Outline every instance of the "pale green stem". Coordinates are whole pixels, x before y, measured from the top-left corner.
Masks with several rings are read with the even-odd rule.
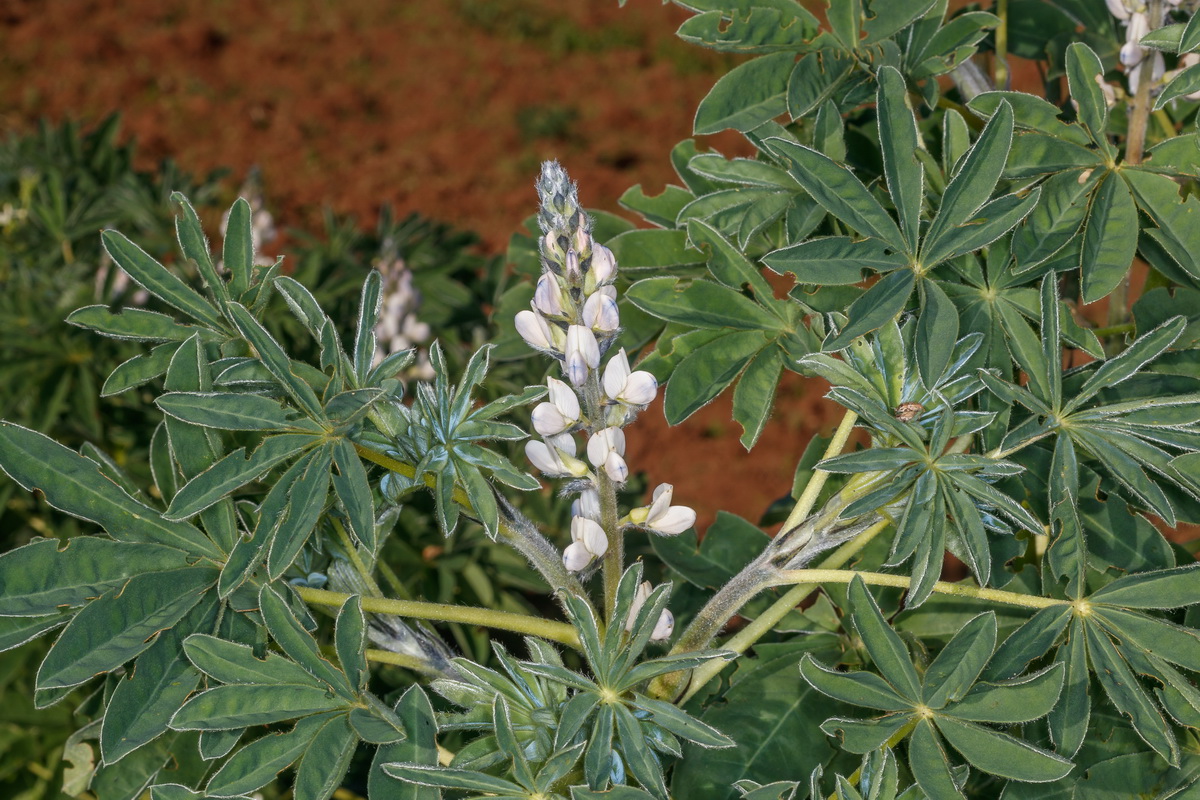
[[[889,738],[884,746],[889,748],[893,747],[906,737],[915,727],[918,720],[914,718],[904,725]],[[857,786],[862,776],[862,767],[860,766],[847,778],[847,782],[852,786]],[[827,800],[839,800],[840,795],[836,791],[827,798]]]
[[[780,571],[772,580],[772,585],[847,583],[858,577],[869,585],[908,589],[912,579],[908,576],[834,569],[800,569]],[[1072,601],[940,581],[934,584],[933,592],[941,594],[977,599],[1034,609],[1071,605]]]
[[[333,523],[343,548],[347,553],[352,565],[362,578],[368,588],[374,596],[382,596],[383,594],[371,571],[367,567],[359,555],[358,550],[340,521],[334,518]]]
[[[767,609],[750,622],[740,631],[721,645],[721,649],[732,651],[739,654],[744,652],[769,631],[819,587],[814,584],[794,586]],[[844,544],[820,563],[823,569],[833,569],[844,565],[889,525],[890,521],[885,519],[877,523],[852,540]],[[726,665],[724,661],[710,661],[696,668],[692,674],[687,691],[678,703],[684,703],[706,686]]]
[[[574,626],[568,624],[544,619],[540,617],[482,608],[387,598],[368,597],[360,599],[363,611],[409,618],[458,623],[493,628],[531,635],[575,647],[580,645]],[[300,586],[295,588],[302,599],[313,604],[340,607],[352,595]]]
[[[425,660],[411,656],[384,650],[370,648],[365,650],[365,655],[368,661],[398,666],[409,670],[436,677],[444,674],[432,668]]]
[[[997,89],[1004,90],[1008,88],[1009,80],[1008,51],[1008,0],[997,0],[996,7],[996,13],[1000,20],[995,32],[994,84]]]
[[[781,532],[786,532],[796,527],[811,511],[830,473],[818,469],[813,473],[789,515],[781,527]],[[830,458],[840,453],[845,446],[857,420],[857,414],[852,411],[846,411],[822,457],[822,460]]]

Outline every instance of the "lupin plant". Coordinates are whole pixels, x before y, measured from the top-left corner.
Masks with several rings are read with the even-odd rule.
[[[72,698],[82,725],[68,745],[72,794],[106,800],[225,798],[480,797],[575,800],[1140,797],[1181,800],[1200,792],[1200,569],[1175,525],[1200,523],[1200,232],[1196,221],[1200,18],[1189,1],[1006,0],[949,15],[947,0],[832,0],[823,23],[793,0],[688,0],[680,37],[706,47],[750,56],[718,81],[695,115],[695,133],[740,132],[752,157],[727,158],[686,140],[670,155],[681,182],[652,197],[635,187],[621,199],[648,227],[583,207],[565,170],[551,161],[536,182],[540,211],[510,251],[520,281],[497,298],[497,340],[472,351],[429,346],[430,381],[411,380],[409,351],[377,357],[382,278],[368,275],[350,341],[301,282],[255,260],[249,204],[235,203],[218,259],[189,203],[177,197],[179,250],[202,280],[194,286],[113,230],[102,235],[109,256],[174,314],[91,306],[70,316],[76,325],[150,346],[116,371],[121,384],[154,393],[165,418],[148,446],[153,486],[139,486],[94,447],[77,452],[17,424],[0,423],[0,465],[15,481],[103,531],[36,540],[0,556],[0,644],[5,650],[60,629],[37,674],[33,701],[42,708]],[[823,379],[842,419],[830,436],[795,445],[796,479],[759,521],[720,512],[701,538],[669,483],[630,508],[639,463],[627,461],[628,426],[664,386],[662,410],[676,424],[728,389],[747,450],[763,437],[783,370]],[[271,294],[280,293],[310,342],[281,341],[262,323]],[[521,358],[530,387],[491,391],[493,361]],[[1016,58],[1037,59],[1047,80],[1040,96],[1012,88]],[[557,494],[512,460],[519,447]],[[421,576],[444,558],[438,583]]]

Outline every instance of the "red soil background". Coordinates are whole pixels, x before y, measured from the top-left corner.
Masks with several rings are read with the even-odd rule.
[[[533,0],[446,0],[346,3],[306,0],[269,3],[240,0],[125,2],[90,0],[13,0],[0,4],[1,124],[6,131],[30,130],[41,118],[95,123],[114,110],[123,113],[123,135],[136,138],[143,168],[169,156],[193,173],[228,165],[239,176],[255,164],[261,168],[269,207],[281,227],[317,229],[324,206],[372,225],[383,202],[476,231],[488,252],[503,252],[510,235],[537,209],[533,182],[542,159],[558,158],[578,182],[585,205],[621,213],[616,198],[637,182],[653,195],[677,179],[667,158],[672,146],[689,136],[696,104],[733,60],[680,42],[673,32],[689,14],[654,0],[633,0],[623,9],[612,2]],[[677,484],[677,500],[697,507],[702,530],[722,508],[755,520],[770,503],[790,490],[795,461],[814,432],[831,427],[836,411],[818,388],[789,375],[781,388],[777,410],[753,455],[742,450],[727,395],[676,428],[667,427],[659,407],[651,408],[629,432],[631,467],[649,470],[651,486],[663,480]],[[741,138],[729,133],[702,142],[730,156],[753,152]]]

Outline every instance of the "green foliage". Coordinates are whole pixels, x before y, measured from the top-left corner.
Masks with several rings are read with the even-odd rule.
[[[670,155],[681,182],[652,197],[635,186],[621,200],[649,229],[603,212],[587,217],[564,170],[548,163],[536,184],[544,207],[509,249],[517,278],[469,255],[418,271],[437,338],[422,374],[413,352],[379,340],[397,296],[389,278],[406,231],[418,262],[454,238],[445,229],[385,217],[376,235],[333,221],[292,272],[256,261],[250,204],[234,203],[219,257],[210,249],[199,214],[181,194],[172,195],[180,259],[110,228],[99,237],[106,255],[151,296],[145,308],[72,297],[69,322],[129,349],[102,384],[108,396],[137,388],[163,414],[136,460],[40,431],[27,415],[0,424],[0,467],[18,485],[104,532],[36,539],[0,554],[0,650],[54,633],[54,643],[3,656],[1,677],[53,717],[70,768],[43,768],[68,793],[112,800],[244,797],[260,791],[325,800],[341,789],[378,798],[742,798],[1184,797],[1196,791],[1200,658],[1196,563],[1159,528],[1200,519],[1200,353],[1195,302],[1199,288],[1191,66],[1110,107],[1121,29],[1098,3],[1020,1],[948,15],[946,1],[834,0],[821,21],[792,0],[688,0],[682,39],[746,58],[717,81],[695,115],[694,132],[740,131],[757,155],[730,160],[684,141]],[[771,509],[778,533],[725,513],[700,537],[681,484],[628,511],[624,431],[662,382],[667,421],[682,421],[728,388],[747,450],[760,440],[784,369],[823,379],[845,419],[832,438],[798,449],[795,497]],[[990,49],[1002,77],[1007,57],[1038,58],[1048,81],[1044,98],[990,83],[971,56]],[[1139,44],[1177,55],[1200,51],[1200,22],[1176,9]],[[540,400],[527,453],[576,505],[550,500],[509,449],[527,436],[523,409]],[[124,222],[25,188],[24,215]],[[110,175],[109,132],[88,143],[91,174],[71,160],[62,174]],[[27,242],[20,258],[61,258],[72,227],[44,222],[56,245]],[[545,362],[521,361],[527,343],[560,363],[566,381],[545,381]],[[1144,294],[1134,298],[1128,276],[1138,256],[1150,267]],[[23,675],[15,655],[28,652],[41,666]],[[525,633],[523,661],[502,636]],[[1108,300],[1102,328],[1088,303]],[[479,308],[497,307],[495,337]],[[465,652],[455,659],[435,623]],[[380,273],[351,268],[378,257]]]

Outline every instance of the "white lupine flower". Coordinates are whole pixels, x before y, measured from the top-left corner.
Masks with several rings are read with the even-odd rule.
[[[631,631],[637,614],[644,605],[652,592],[651,584],[647,581],[641,583],[636,590],[625,627],[627,631]],[[674,625],[673,614],[668,610],[664,609],[661,614],[651,635],[651,640],[660,641],[669,638],[673,631]]]
[[[593,488],[589,488],[582,491],[578,498],[572,502],[571,511],[573,516],[581,516],[600,522],[601,514],[599,496],[598,492]]]
[[[578,397],[568,385],[554,378],[548,378],[549,401],[541,403],[532,411],[532,419],[535,430],[542,436],[555,436],[568,430],[580,420],[581,412]]]
[[[648,371],[635,371],[631,372],[626,352],[623,347],[617,354],[609,359],[603,375],[603,388],[606,395],[612,400],[633,406],[644,406],[653,401],[657,391],[657,381]]]
[[[573,248],[566,253],[565,268],[565,274],[569,283],[573,285],[578,283],[582,277],[582,273],[578,251]]]
[[[582,516],[576,516],[572,518],[571,528],[572,542],[581,544],[594,556],[599,557],[604,555],[608,548],[608,536],[600,524],[593,520]]]
[[[673,488],[671,484],[663,483],[656,488],[652,497],[652,502],[649,506],[633,509],[629,515],[630,521],[634,523],[666,535],[675,535],[683,532],[694,526],[696,519],[696,513],[692,508],[685,506],[672,506]]]
[[[1129,9],[1125,4],[1124,0],[1106,0],[1106,4],[1110,13],[1119,20],[1128,20],[1130,15]]]
[[[548,324],[541,315],[529,310],[523,310],[516,315],[515,320],[516,329],[523,339],[532,347],[539,350],[554,350],[553,341],[553,334]]]
[[[590,273],[597,285],[610,283],[616,277],[617,267],[615,259],[610,249],[595,242],[592,247],[592,258],[590,268]]]
[[[590,462],[597,468],[603,468],[608,477],[615,482],[620,483],[624,482],[628,476],[628,469],[623,457],[625,450],[625,437],[623,431],[618,427],[609,427],[596,432],[587,443],[587,455]]]
[[[567,330],[565,350],[567,373],[572,383],[577,386],[581,386],[586,382],[589,369],[598,368],[600,356],[598,344],[592,331],[584,326],[572,325]]]
[[[584,325],[597,332],[608,333],[615,331],[619,326],[619,311],[615,299],[604,293],[596,292],[589,297],[585,303],[582,314]]]
[[[532,464],[549,477],[581,477],[589,471],[587,465],[575,457],[575,443],[573,438],[568,434],[548,438],[544,441],[530,440],[525,444],[525,454]]]
[[[556,277],[548,272],[544,272],[539,278],[533,300],[533,304],[537,310],[546,315],[557,317],[564,316],[564,309],[562,303],[562,293]]]

